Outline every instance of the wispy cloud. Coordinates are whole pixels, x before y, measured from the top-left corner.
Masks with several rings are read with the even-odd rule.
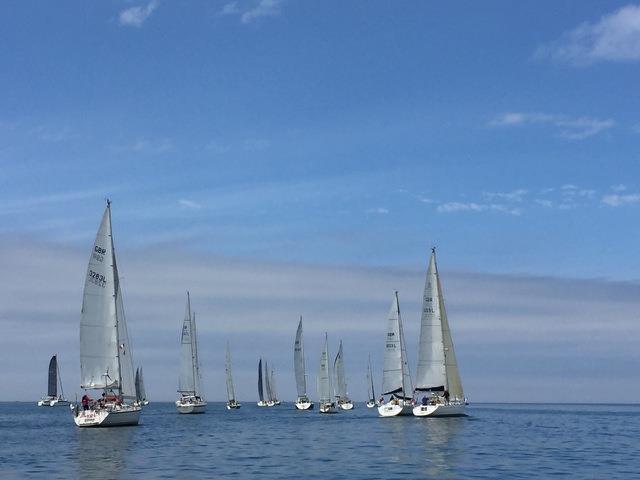
[[[508,214],[516,216],[521,215],[522,211],[520,208],[514,208],[507,205],[499,204],[487,204],[471,202],[446,202],[437,206],[436,210],[440,213],[471,212],[495,212]]]
[[[586,66],[600,61],[627,62],[640,60],[640,5],[629,5],[604,16],[596,23],[585,22],[574,29],[563,34],[558,40],[539,47],[534,55],[538,58],[547,58],[576,66]]]
[[[128,8],[120,12],[118,21],[121,26],[133,27],[140,28],[144,23],[156,9],[158,5],[157,1],[153,0],[146,5],[137,6]]]
[[[185,199],[180,199],[178,202],[180,206],[191,209],[199,209],[203,208],[201,204],[191,200]]]
[[[233,1],[225,4],[219,13],[222,15],[233,15],[238,16],[242,24],[248,24],[265,17],[272,17],[280,15],[281,11],[282,0],[256,0],[248,2]]]
[[[165,138],[160,138],[152,139],[144,137],[138,137],[134,142],[115,146],[112,148],[118,152],[148,154],[154,155],[155,154],[163,154],[174,150],[174,145],[171,139]]]
[[[610,194],[602,197],[602,203],[608,206],[613,207],[618,207],[631,205],[635,205],[640,203],[640,194]]]
[[[0,215],[13,214],[28,211],[35,208],[41,208],[46,205],[58,204],[70,202],[75,202],[91,198],[97,198],[104,197],[106,193],[112,193],[117,189],[109,187],[101,189],[60,192],[43,195],[22,198],[19,200],[13,201],[7,200],[3,201],[0,207]]]
[[[365,212],[369,213],[376,214],[387,214],[389,213],[389,209],[382,207],[378,207],[376,208],[369,209]]]
[[[490,121],[488,126],[495,127],[515,127],[529,125],[549,125],[555,127],[558,131],[559,137],[571,140],[581,140],[591,137],[609,129],[615,125],[614,121],[610,119],[599,119],[585,116],[579,117],[572,117],[560,114],[509,112],[500,115]]]
[[[519,189],[508,192],[484,192],[483,195],[485,198],[492,199],[497,199],[509,202],[516,202],[518,203],[523,201],[523,196],[527,195],[528,191],[524,189]]]
[[[623,184],[617,184],[611,186],[611,190],[615,192],[622,192],[627,190],[627,186]]]

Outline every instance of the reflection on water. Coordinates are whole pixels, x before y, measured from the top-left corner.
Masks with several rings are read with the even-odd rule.
[[[136,428],[141,428],[134,426],[127,427],[93,428],[76,428],[76,454],[74,458],[76,462],[78,478],[86,479],[123,478],[129,451],[132,447],[132,439]]]
[[[416,425],[420,431],[418,440],[421,444],[421,449],[425,456],[426,461],[423,466],[425,473],[428,477],[439,478],[452,478],[456,476],[453,469],[460,465],[463,449],[455,447],[459,434],[468,420],[466,417],[443,417],[441,418],[427,418],[419,419]]]

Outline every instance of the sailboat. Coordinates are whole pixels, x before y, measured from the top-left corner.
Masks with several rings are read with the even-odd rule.
[[[278,398],[276,386],[274,369],[272,368],[270,371],[270,380],[271,398],[273,402],[274,405],[276,406],[281,404],[281,402]]]
[[[367,408],[372,408],[377,406],[375,395],[373,377],[372,373],[370,355],[368,359],[367,374],[367,380],[368,400],[366,404]]]
[[[103,389],[102,397],[98,402],[91,401],[87,394],[83,395],[82,410],[76,405],[74,409],[74,421],[78,427],[100,427],[130,425],[138,425],[141,407],[135,404],[135,390],[132,354],[129,341],[120,282],[116,260],[112,233],[111,214],[111,203],[107,199],[107,205],[92,248],[84,286],[80,325],[80,353],[81,387],[86,390],[93,389]]]
[[[50,360],[48,371],[48,391],[47,396],[43,396],[37,403],[38,406],[47,406],[51,407],[58,406],[64,406],[69,405],[69,402],[65,399],[57,361],[57,355],[53,355]],[[58,395],[58,385],[60,390],[60,395]]]
[[[347,392],[347,387],[344,366],[343,345],[341,340],[340,342],[338,352],[334,361],[334,368],[337,381],[337,390],[336,394],[337,404],[342,410],[351,410],[354,406],[353,402],[349,398]]]
[[[304,353],[303,333],[302,315],[297,328],[294,346],[294,365],[297,393],[297,398],[295,404],[296,409],[301,410],[313,409],[313,404],[307,395],[306,388],[305,358]]]
[[[421,404],[413,409],[413,415],[434,417],[443,416],[465,416],[465,399],[445,307],[442,289],[437,268],[435,247],[433,248],[427,273],[424,291],[416,383],[416,392],[425,392]]]
[[[331,414],[338,412],[333,401],[331,370],[329,363],[328,338],[325,332],[325,344],[321,356],[318,380],[319,408],[319,413]]]
[[[179,387],[178,392],[182,395],[175,403],[179,413],[184,414],[193,414],[204,413],[207,403],[202,397],[197,343],[196,324],[195,313],[192,314],[191,309],[189,292],[187,292],[187,302],[181,337],[181,356],[179,382]]]
[[[259,400],[257,404],[260,407],[267,407],[267,402],[265,399],[263,384],[263,377],[262,358],[260,358],[258,365],[258,392]]]
[[[401,415],[410,415],[413,403],[411,380],[408,367],[405,343],[397,291],[395,291],[389,314],[385,346],[382,395],[384,401],[384,395],[391,395],[390,400],[385,404],[383,400],[377,410],[382,417],[389,417]]]
[[[226,359],[225,363],[227,392],[228,398],[226,408],[230,410],[233,409],[237,409],[241,407],[241,404],[236,400],[235,396],[235,392],[232,378],[231,365],[231,361],[229,345],[227,341],[226,350]]]
[[[135,381],[136,401],[139,405],[145,406],[149,404],[149,402],[146,397],[146,392],[144,384],[142,366],[136,369],[135,377]]]

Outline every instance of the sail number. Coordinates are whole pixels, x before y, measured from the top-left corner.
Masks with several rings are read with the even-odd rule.
[[[99,262],[103,262],[104,258],[104,254],[106,253],[106,249],[102,247],[96,245],[95,247],[94,245],[94,250],[92,253],[92,258]]]
[[[104,275],[95,272],[91,270],[89,270],[89,281],[99,286],[104,288],[106,285],[106,279]]]

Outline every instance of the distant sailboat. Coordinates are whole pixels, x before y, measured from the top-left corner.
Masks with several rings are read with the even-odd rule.
[[[225,363],[227,392],[228,400],[226,405],[227,409],[237,409],[241,407],[241,404],[236,400],[235,396],[235,392],[232,378],[231,365],[231,358],[230,353],[229,344],[227,341],[226,350],[226,359]]]
[[[273,393],[271,387],[271,373],[268,366],[268,363],[265,359],[264,370],[264,379],[266,398],[267,398],[266,403],[267,407],[271,407],[275,405],[273,398]]]
[[[302,410],[313,409],[313,404],[307,394],[306,385],[305,360],[304,351],[303,332],[302,317],[301,315],[295,338],[294,349],[294,365],[297,393],[297,399],[295,405],[296,409]]]
[[[59,372],[59,367],[57,361],[57,355],[53,355],[50,360],[48,371],[48,391],[47,396],[43,396],[37,403],[38,406],[47,406],[51,407],[58,406],[66,406],[70,403],[65,399],[60,375]],[[58,385],[60,390],[60,394],[58,394]]]
[[[182,329],[181,338],[181,356],[179,382],[179,387],[178,392],[182,395],[175,403],[179,413],[186,414],[193,414],[204,413],[207,403],[202,397],[197,341],[195,313],[192,314],[191,309],[189,292],[187,292],[187,302],[185,316]]]
[[[329,414],[338,412],[333,401],[333,394],[331,374],[331,369],[329,364],[330,360],[328,348],[328,338],[325,332],[325,344],[321,356],[318,380],[319,412]]]
[[[377,402],[375,396],[373,377],[372,372],[370,355],[368,359],[367,372],[367,380],[368,400],[366,404],[367,407],[370,408],[377,406]]]
[[[135,379],[136,401],[139,405],[147,406],[149,402],[146,397],[146,392],[144,384],[142,367],[136,368]]]
[[[272,368],[271,367],[270,374],[270,380],[271,398],[273,402],[275,406],[282,404],[278,397],[276,386],[274,369]]]
[[[138,424],[141,407],[135,404],[135,392],[133,362],[125,318],[121,287],[116,260],[112,233],[110,201],[107,205],[92,249],[84,285],[83,300],[80,325],[80,347],[81,389],[103,389],[102,399],[97,402],[92,402],[86,394],[83,398],[81,410],[77,405],[74,410],[74,421],[78,427],[100,427]]]
[[[263,377],[262,358],[260,358],[258,365],[258,392],[259,400],[257,404],[260,407],[267,407],[267,402],[265,399],[264,389],[263,382]]]
[[[413,415],[418,416],[460,416],[465,415],[465,399],[463,391],[445,307],[442,289],[437,268],[435,248],[433,248],[427,273],[423,298],[423,302],[416,382],[416,392],[428,392],[430,397],[424,396],[421,404],[413,409]]]
[[[338,352],[334,361],[334,368],[337,381],[337,390],[336,394],[337,404],[342,410],[350,410],[354,408],[353,402],[348,398],[347,388],[344,365],[343,345],[341,340],[340,342]]]
[[[386,417],[411,414],[413,401],[410,392],[412,392],[411,381],[407,362],[405,342],[399,305],[398,292],[395,291],[389,315],[385,346],[382,395],[392,395],[387,403],[381,402],[378,411],[381,416]]]

